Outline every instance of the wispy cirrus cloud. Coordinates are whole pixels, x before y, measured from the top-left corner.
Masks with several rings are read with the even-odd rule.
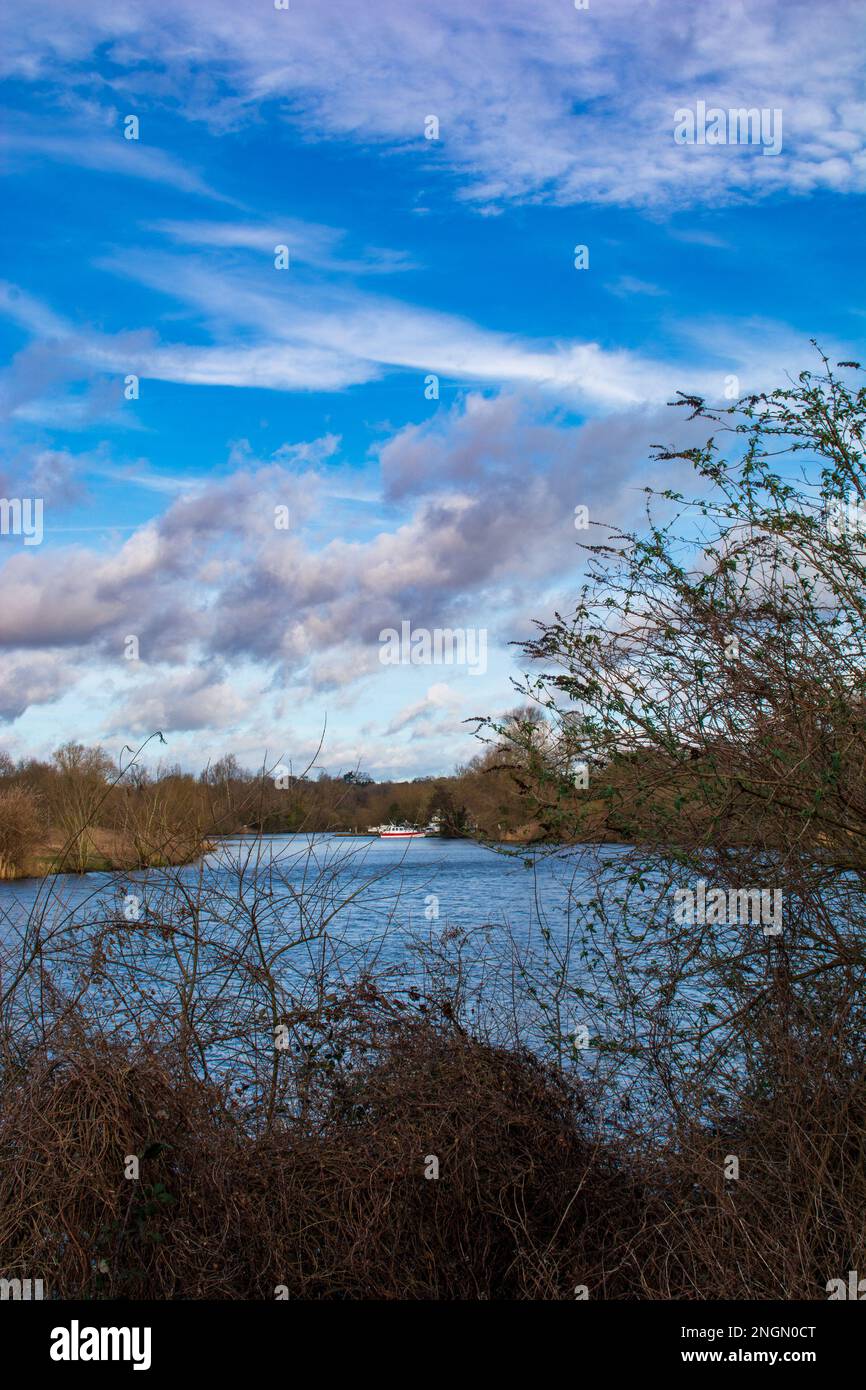
[[[628,275],[623,275],[608,287],[611,293],[623,298],[636,295],[655,297],[663,296],[668,292],[653,283]]]
[[[836,0],[830,9],[805,0],[768,0],[758,8],[727,0],[711,8],[615,0],[581,11],[558,0],[483,0],[468,10],[462,0],[443,0],[434,7],[408,11],[402,0],[384,0],[370,8],[333,0],[305,8],[239,7],[231,0],[211,0],[204,13],[196,0],[159,0],[134,10],[121,10],[109,0],[95,0],[73,11],[60,0],[46,0],[38,6],[14,6],[7,19],[4,70],[20,79],[52,80],[61,87],[85,86],[95,53],[103,47],[111,61],[111,93],[161,102],[217,129],[237,129],[270,103],[307,140],[336,139],[414,151],[417,157],[452,170],[470,201],[482,207],[514,200],[612,203],[656,209],[770,194],[864,187],[861,14],[857,0]],[[751,158],[754,151],[677,147],[672,140],[673,112],[701,96],[711,105],[782,108],[786,149],[779,159]],[[440,141],[424,141],[424,120],[431,113],[440,119]]]
[[[122,738],[160,726],[174,734],[172,753],[200,766],[226,735],[237,752],[316,741],[324,712],[340,759],[398,773],[454,765],[461,719],[508,697],[512,641],[570,598],[582,570],[574,505],[613,525],[639,524],[645,484],[673,484],[648,458],[653,440],[702,441],[661,405],[680,388],[709,396],[771,388],[809,363],[811,335],[834,357],[858,356],[847,307],[854,208],[838,196],[863,187],[857,3],[769,0],[760,6],[609,0],[579,12],[566,0],[443,0],[432,8],[326,0],[284,11],[230,0],[18,5],[8,4],[0,71],[11,77],[0,162],[15,175],[6,240],[11,284],[0,285],[0,334],[12,359],[0,375],[3,488],[46,495],[45,545],[24,549],[12,535],[0,542],[0,717],[23,753],[63,736]],[[488,628],[491,672],[481,681],[379,665],[377,634],[409,617],[416,626]],[[745,147],[676,146],[673,112],[697,102],[782,109],[785,141],[778,157]],[[574,274],[571,247],[592,243],[592,271]],[[123,140],[123,113],[141,115],[141,140]],[[275,271],[275,246],[289,246],[291,271]],[[275,504],[289,506],[291,528],[275,529]],[[136,448],[119,455],[115,436],[130,430]],[[125,660],[126,635],[140,641],[140,661]],[[123,398],[128,375],[140,378],[141,397]],[[430,374],[441,378],[441,399],[424,391]],[[438,139],[424,139],[428,116],[439,120]]]
[[[18,298],[7,288],[0,307],[40,337],[47,330],[63,360],[66,375],[76,361],[83,373],[124,374],[201,386],[255,387],[279,391],[340,390],[379,379],[388,372],[409,370],[460,382],[474,381],[502,388],[535,389],[588,411],[608,411],[668,401],[676,389],[686,388],[719,400],[728,373],[740,373],[753,390],[769,382],[798,339],[781,325],[769,325],[759,354],[752,351],[753,335],[730,322],[722,335],[702,335],[699,323],[682,325],[683,352],[666,360],[625,348],[612,349],[592,341],[538,341],[485,329],[462,318],[335,282],[281,277],[264,256],[256,266],[141,249],[100,257],[98,266],[167,295],[198,316],[217,342],[161,342],[152,329],[112,335],[84,326],[75,328],[26,295]]]
[[[151,224],[152,229],[178,242],[198,248],[206,247],[250,251],[259,256],[272,256],[277,246],[286,245],[294,261],[321,269],[344,274],[365,275],[391,274],[417,268],[414,261],[406,252],[378,247],[363,247],[361,256],[355,258],[342,256],[339,249],[347,235],[345,230],[289,218],[273,223],[196,220],[162,220]]]
[[[0,133],[0,161],[6,174],[39,161],[69,164],[94,171],[153,182],[187,193],[222,202],[235,201],[213,189],[202,176],[169,152],[138,141],[125,140],[120,130],[112,136],[95,135],[85,129],[70,135],[34,133],[8,127]]]

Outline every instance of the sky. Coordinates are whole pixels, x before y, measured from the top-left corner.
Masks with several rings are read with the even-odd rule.
[[[771,388],[815,362],[812,337],[833,357],[863,356],[864,3],[782,0],[694,5],[691,0],[438,0],[434,6],[402,0],[167,0],[4,3],[0,145],[4,216],[0,222],[0,499],[42,504],[41,540],[9,522],[0,536],[0,746],[15,757],[45,756],[69,738],[118,752],[161,730],[160,756],[195,771],[229,751],[248,766],[316,763],[333,774],[357,767],[378,779],[447,773],[478,751],[468,720],[514,706],[521,638],[576,598],[584,562],[575,507],[603,526],[639,525],[647,486],[688,488],[689,478],[651,461],[651,444],[683,441],[686,424],[666,403],[681,389],[726,404],[731,393]],[[383,664],[383,632],[471,632],[484,661]],[[725,117],[739,107],[763,111],[777,144]]]

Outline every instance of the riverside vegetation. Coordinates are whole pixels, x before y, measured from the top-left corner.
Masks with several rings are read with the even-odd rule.
[[[716,412],[690,397],[680,404],[712,434],[705,446],[674,455],[695,467],[696,495],[649,497],[647,530],[589,546],[587,583],[572,614],[542,625],[527,646],[521,709],[504,720],[479,720],[483,752],[455,781],[386,789],[409,819],[440,809],[457,832],[464,813],[495,839],[503,800],[540,839],[567,843],[591,888],[574,905],[565,939],[548,939],[539,956],[505,962],[510,989],[491,988],[488,961],[458,927],[419,934],[406,965],[387,971],[337,934],[334,880],[312,870],[301,891],[248,838],[230,889],[167,870],[158,906],[134,921],[103,913],[73,927],[53,907],[49,883],[24,922],[5,921],[0,989],[0,1268],[6,1278],[42,1278],[50,1296],[96,1298],[821,1298],[866,1262],[866,1030],[864,1026],[866,823],[866,536],[827,525],[828,510],[851,494],[864,501],[863,396],[854,365],[824,363],[785,387]],[[116,830],[146,863],[192,852],[219,830],[269,827],[271,789],[227,763],[199,781],[171,772],[147,781],[131,765],[124,784],[85,751],[66,750],[53,767],[4,767],[2,855],[21,866],[49,814],[85,868],[96,823]],[[702,882],[732,893],[759,888],[780,895],[782,931],[770,936],[748,921],[682,920],[673,902]],[[381,820],[380,794],[351,775],[335,782],[292,782],[284,815],[352,826],[343,796]],[[469,778],[494,790],[488,812],[470,807]],[[599,843],[613,828],[629,848],[609,856]],[[589,788],[575,787],[575,765],[589,767]]]
[[[57,750],[50,762],[22,758],[17,764],[0,750],[0,878],[182,864],[196,858],[214,837],[242,834],[359,833],[384,822],[426,824],[436,815],[444,836],[473,836],[499,842],[528,842],[556,837],[557,830],[527,816],[529,811],[506,748],[483,749],[451,775],[376,782],[357,767],[335,775],[314,767],[283,773],[284,763],[257,770],[244,769],[233,754],[217,756],[198,777],[164,762],[151,771],[132,756],[118,766],[104,750],[70,742]],[[592,838],[619,838],[605,804],[598,798]],[[504,721],[517,727],[539,717],[532,704],[514,710]]]

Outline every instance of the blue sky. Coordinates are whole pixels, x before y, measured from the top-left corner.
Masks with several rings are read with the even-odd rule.
[[[650,443],[680,437],[683,426],[664,404],[679,387],[720,401],[731,376],[743,391],[770,386],[811,362],[810,336],[838,356],[857,355],[863,335],[862,15],[857,5],[645,3],[595,0],[583,11],[559,1],[418,5],[291,2],[291,7],[151,0],[130,12],[96,0],[82,6],[7,7],[0,157],[5,186],[0,297],[0,496],[44,499],[43,544],[0,536],[0,742],[14,755],[45,755],[69,737],[117,749],[161,728],[171,760],[195,768],[231,749],[247,764],[308,759],[327,720],[321,766],[395,776],[447,771],[475,750],[463,720],[507,707],[519,660],[511,643],[575,594],[581,568],[573,507],[586,504],[594,521],[622,525],[640,518],[642,486],[672,481],[648,461]],[[486,673],[453,666],[383,667],[378,633],[407,619],[414,628],[483,628],[489,636]],[[781,110],[784,136],[778,156],[755,144],[677,145],[675,110],[697,104]],[[274,507],[289,507],[289,530],[274,528]],[[289,269],[274,269],[275,246],[289,247]],[[574,269],[575,246],[589,247],[589,268]],[[123,399],[127,376],[139,377],[139,399]],[[128,115],[139,118],[138,140],[123,138]],[[439,377],[438,401],[424,391],[430,373]],[[139,660],[125,659],[130,634],[138,638]],[[424,138],[429,115],[439,120],[438,139]]]

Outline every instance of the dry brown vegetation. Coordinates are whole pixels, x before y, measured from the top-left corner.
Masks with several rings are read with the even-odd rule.
[[[8,879],[16,877],[22,873],[35,850],[42,830],[39,802],[35,794],[26,787],[15,785],[0,789],[0,879]]]
[[[291,1297],[466,1298],[570,1296],[578,1274],[614,1293],[630,1286],[614,1252],[615,1233],[625,1218],[630,1182],[582,1137],[575,1123],[576,1099],[561,1079],[546,1075],[533,1058],[491,1048],[423,1021],[376,1020],[379,1037],[368,1064],[319,1084],[314,1115],[253,1136],[226,1091],[177,1073],[168,1058],[146,1053],[136,1058],[64,1038],[63,1060],[32,1059],[25,1076],[4,1093],[0,1137],[0,1258],[6,1271],[39,1269],[51,1290],[63,1297],[272,1298],[281,1285]],[[141,1155],[141,1181],[123,1179],[128,1154]],[[440,1178],[423,1177],[429,1155],[439,1156]]]
[[[347,1050],[339,1066],[319,1066],[304,1099],[268,1127],[229,1080],[204,1080],[173,1047],[125,1047],[82,1034],[71,1021],[22,1065],[5,1069],[0,1102],[0,1264],[6,1277],[42,1277],[53,1296],[65,1298],[252,1298],[571,1299],[581,1296],[622,1299],[823,1298],[828,1278],[859,1266],[865,1194],[863,1088],[830,1077],[810,1085],[799,1066],[772,1098],[748,1100],[723,1133],[685,1124],[660,1145],[600,1135],[579,1083],[522,1050],[482,1044],[449,1019],[409,1014],[368,985],[332,1002],[318,1020],[322,1035]],[[733,1148],[742,1166],[739,1181],[725,1181],[723,1166]],[[139,1177],[128,1178],[130,1155],[139,1159]],[[432,1156],[438,1160],[438,1177],[425,1176]]]
[[[244,770],[231,755],[220,759],[198,776],[160,763],[150,769],[128,758],[125,766],[116,766],[103,749],[68,743],[48,763],[24,759],[16,765],[0,752],[0,832],[15,840],[15,861],[10,860],[10,877],[61,870],[68,872],[189,862],[212,837],[244,833],[355,832],[391,820],[422,824],[438,813],[445,834],[462,835],[476,830],[493,838],[508,838],[518,832],[526,816],[517,784],[506,769],[489,768],[490,758],[482,755],[450,777],[376,783],[351,770],[338,778],[308,770],[276,786],[272,769]]]

